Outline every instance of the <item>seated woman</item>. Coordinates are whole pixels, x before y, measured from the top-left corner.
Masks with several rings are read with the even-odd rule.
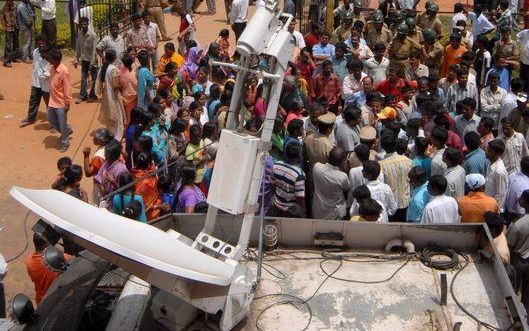
[[[185,166],[182,171],[181,185],[177,192],[177,199],[175,199],[175,203],[173,204],[173,208],[176,212],[185,213],[193,213],[205,205],[206,199],[204,194],[194,183],[196,172],[195,167],[191,166]]]

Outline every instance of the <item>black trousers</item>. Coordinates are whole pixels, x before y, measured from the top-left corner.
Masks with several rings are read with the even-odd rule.
[[[524,89],[527,93],[529,90],[529,65],[522,63],[521,63],[520,67],[519,78],[523,80],[524,84]]]
[[[514,267],[515,271],[515,284],[514,288],[515,292],[521,291],[521,301],[524,306],[526,310],[529,310],[529,259],[523,259],[518,253],[514,253],[511,258],[511,263]]]
[[[57,20],[54,19],[50,20],[43,20],[42,22],[42,26],[41,33],[45,36],[46,36],[48,44],[51,45],[55,46],[57,41],[57,30],[56,21]]]
[[[44,100],[46,107],[48,106],[49,98],[49,92],[45,92],[40,88],[39,88],[32,86],[31,91],[29,102],[29,106],[27,118],[26,119],[30,122],[34,122],[36,119],[41,100],[41,99],[45,99]]]
[[[236,42],[242,34],[247,24],[246,22],[241,23],[237,23],[237,22],[232,24],[232,30],[235,32]]]
[[[0,282],[0,318],[6,318],[6,303],[5,299],[4,286],[2,282]]]
[[[393,216],[389,216],[389,222],[406,222],[406,219],[407,207],[403,208],[401,208],[396,210],[395,214]]]
[[[98,68],[91,65],[90,61],[81,61],[81,85],[79,97],[83,100],[89,98],[96,98],[95,87],[96,82],[97,78]],[[90,91],[88,95],[88,75],[90,75],[91,79]]]
[[[15,57],[16,49],[15,41],[17,35],[15,31],[6,31],[4,32],[5,36],[4,59],[4,64],[10,64]]]

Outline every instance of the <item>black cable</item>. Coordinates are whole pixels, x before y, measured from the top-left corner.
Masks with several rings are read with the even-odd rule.
[[[6,260],[6,263],[9,263],[14,261],[21,257],[26,251],[28,249],[29,245],[29,240],[27,228],[27,222],[31,213],[31,210],[27,212],[24,222],[24,226],[25,244],[24,249],[18,254],[12,258]]]
[[[439,247],[434,247],[428,247],[423,249],[419,255],[419,259],[425,266],[436,269],[441,270],[445,270],[457,268],[459,265],[459,261],[458,254],[455,250]],[[448,257],[450,260],[435,260],[432,258],[436,256],[441,256]]]
[[[408,257],[404,263],[400,266],[387,278],[381,280],[369,281],[349,279],[333,276],[334,274],[337,270],[329,274],[325,269],[323,266],[325,262],[332,261],[331,259],[322,260],[320,263],[320,268],[324,274],[325,274],[330,278],[337,280],[354,283],[365,284],[378,284],[382,283],[387,282],[394,278],[399,271],[401,270],[411,261],[412,257]],[[343,263],[344,260],[340,259],[338,260],[340,264],[338,268],[339,269]]]
[[[326,282],[330,279],[343,280],[341,281],[354,282],[368,284],[382,283],[390,280],[405,266],[410,262],[412,256],[408,256],[404,264],[399,267],[389,278],[379,281],[368,282],[351,280],[335,277],[334,274],[338,272],[342,266],[344,260],[338,256],[333,259],[325,258],[320,262],[320,268],[326,276],[313,293],[308,299],[304,300],[296,296],[290,295],[291,294],[277,293],[269,294],[254,298],[254,300],[259,300],[265,298],[276,296],[285,296],[295,300],[285,300],[277,302],[265,307],[259,314],[256,319],[256,328],[261,331],[264,331],[259,325],[259,321],[262,315],[271,308],[281,305],[288,304],[293,304],[299,311],[299,308],[295,305],[304,305],[309,312],[309,318],[308,322],[302,330],[307,330],[311,323],[313,315],[312,310],[308,302],[312,300]],[[339,265],[330,274],[323,268],[323,264],[330,260],[338,261]]]
[[[86,130],[77,147],[72,157],[72,160],[74,160],[81,147],[81,146],[85,140],[91,127],[92,127],[95,117],[96,113],[100,110],[101,106],[101,104],[99,103],[92,115],[92,117]]]
[[[459,253],[463,258],[465,262],[464,262],[463,266],[459,269],[453,277],[450,284],[450,292],[453,299],[457,306],[468,316],[478,323],[478,326],[483,326],[489,329],[490,330],[496,330],[501,331],[501,329],[495,327],[486,322],[481,321],[479,318],[474,315],[464,307],[462,305],[457,299],[454,293],[454,285],[455,281],[461,272],[466,268],[469,263],[469,257],[461,253]]]

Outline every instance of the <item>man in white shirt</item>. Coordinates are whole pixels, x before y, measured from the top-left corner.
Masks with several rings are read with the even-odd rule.
[[[489,142],[486,152],[486,157],[490,162],[487,168],[486,176],[485,193],[488,196],[495,198],[500,209],[500,213],[504,212],[504,204],[509,182],[508,173],[502,160],[501,157],[505,149],[505,145],[503,141],[498,139]]]
[[[247,21],[248,20],[247,16],[248,12],[249,0],[234,0],[231,5],[230,18],[230,22],[233,32],[234,30],[236,41],[237,41],[246,27]]]
[[[290,23],[288,27],[288,31],[291,33],[294,38],[295,42],[295,50],[293,55],[293,59],[296,59],[298,55],[299,57],[300,50],[304,49],[306,46],[303,35],[299,32],[300,31],[295,30],[295,20],[293,19]]]
[[[346,104],[354,103],[361,97],[361,93],[363,89],[362,79],[368,75],[362,71],[363,67],[363,63],[359,60],[353,59],[347,64],[350,74],[345,77],[342,85],[343,97],[345,100]]]
[[[150,57],[151,67],[151,71],[155,72],[158,62],[158,44],[162,38],[161,32],[157,24],[151,21],[151,16],[149,11],[144,11],[142,16],[144,23],[145,34],[146,40],[145,48]]]
[[[495,125],[494,129],[498,130],[499,127],[500,113],[502,106],[507,94],[506,90],[498,86],[499,80],[499,75],[495,72],[491,72],[489,75],[489,85],[482,89],[480,94],[481,114],[482,117],[486,116],[491,118],[495,121]]]
[[[476,4],[474,7],[474,11],[469,12],[469,16],[472,21],[472,33],[475,41],[479,35],[486,34],[491,31],[495,29],[495,27],[482,13],[483,8],[481,4]]]
[[[449,147],[444,150],[443,156],[443,161],[447,164],[447,169],[444,175],[447,181],[447,189],[444,194],[458,200],[458,198],[465,195],[465,178],[466,174],[464,168],[459,165],[461,161],[461,154],[459,150]]]
[[[432,196],[430,200],[426,205],[421,220],[421,224],[455,224],[460,223],[460,220],[458,212],[458,206],[456,201],[454,198],[443,195],[447,188],[447,180],[442,176],[431,176],[428,186],[428,193]]]
[[[520,51],[520,77],[523,81],[525,86],[525,90],[529,92],[529,15],[525,13],[524,18],[524,30],[520,31],[517,35],[517,41],[521,48]]]
[[[500,112],[500,124],[499,129],[501,129],[501,120],[506,117],[510,115],[513,110],[518,107],[517,94],[523,91],[524,86],[524,82],[519,78],[515,78],[511,80],[510,88],[512,89],[506,94]]]
[[[446,129],[442,127],[434,127],[431,133],[430,138],[431,144],[436,148],[436,152],[432,155],[431,168],[431,176],[439,175],[444,176],[447,166],[443,159],[443,154],[446,148],[446,144],[448,137],[448,133]]]
[[[30,0],[31,4],[41,9],[42,21],[42,25],[41,32],[47,39],[48,44],[54,46],[56,45],[57,33],[57,29],[55,17],[56,15],[56,7],[55,0]]]
[[[22,127],[33,124],[36,120],[37,115],[41,100],[43,98],[47,109],[49,98],[49,89],[50,63],[43,58],[43,53],[49,49],[44,36],[40,35],[36,40],[37,47],[33,52],[32,84],[30,97],[29,100],[29,105],[28,114],[26,118],[22,120],[20,126]]]
[[[462,3],[459,2],[454,4],[454,15],[450,23],[449,31],[452,32],[458,21],[462,20],[466,22],[467,21],[467,17],[464,13],[464,8]]]
[[[509,174],[520,171],[520,162],[523,157],[529,156],[529,150],[524,135],[514,130],[514,125],[518,123],[513,123],[513,120],[509,117],[505,117],[507,118],[502,119],[502,133],[498,136],[505,144],[505,150],[501,157]]]
[[[373,77],[373,83],[375,86],[387,79],[387,70],[389,66],[390,62],[384,55],[386,50],[386,46],[382,43],[378,43],[373,46],[374,56],[368,59],[364,63],[364,70],[368,76]]]
[[[370,191],[371,197],[381,204],[387,212],[388,216],[393,216],[396,212],[398,208],[393,192],[390,186],[382,182],[378,178],[380,177],[381,169],[380,165],[378,161],[373,161],[369,160],[364,162],[362,173],[363,176],[367,181],[366,185]]]
[[[112,23],[110,26],[110,34],[106,36],[100,40],[96,47],[96,51],[99,56],[104,60],[104,53],[112,49],[115,52],[117,61],[116,63],[121,63],[121,58],[125,49],[125,41],[123,37],[119,33],[119,25],[116,23]]]

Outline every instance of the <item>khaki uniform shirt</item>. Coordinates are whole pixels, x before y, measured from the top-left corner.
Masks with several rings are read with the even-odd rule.
[[[418,18],[417,22],[417,26],[423,29],[429,28],[436,32],[439,39],[442,35],[442,26],[443,26],[441,22],[437,17],[433,19],[432,19],[426,15],[422,16],[421,14]]]
[[[142,4],[144,8],[159,7],[163,8],[167,7],[167,3],[165,1],[161,0],[144,0],[140,3]]]
[[[440,69],[444,53],[444,48],[439,42],[435,42],[434,44],[430,46],[431,45],[426,46],[428,47],[427,51],[428,57],[429,58],[425,59],[424,64],[430,68],[433,68]]]
[[[370,32],[376,30],[373,21],[369,21],[365,24],[364,29],[364,34],[366,38]],[[386,23],[383,23],[383,27],[382,28],[383,30],[386,29],[390,30],[390,32],[393,32],[389,29]]]
[[[420,44],[424,41],[423,36],[421,31],[416,28],[415,27],[415,31],[413,32],[408,33],[408,38],[412,39],[414,41],[418,44]]]
[[[396,38],[391,42],[389,49],[389,53],[390,65],[395,65],[401,68],[403,68],[407,66],[409,62],[409,56],[412,50],[421,50],[420,44],[408,37],[403,40]]]
[[[319,162],[324,164],[328,161],[328,157],[331,149],[333,148],[333,144],[329,137],[318,132],[313,134],[306,137],[303,143],[303,147],[304,155],[305,159],[309,162],[309,169],[311,170],[314,165]]]
[[[379,32],[375,30],[372,30],[367,33],[366,41],[367,45],[371,48],[373,48],[375,44],[379,43],[383,43],[387,48],[390,43],[391,43],[393,39],[393,35],[389,29],[383,27],[381,31]]]
[[[350,27],[349,27],[342,25],[337,28],[336,28],[332,34],[330,42],[333,44],[344,41],[349,38],[350,34]]]

